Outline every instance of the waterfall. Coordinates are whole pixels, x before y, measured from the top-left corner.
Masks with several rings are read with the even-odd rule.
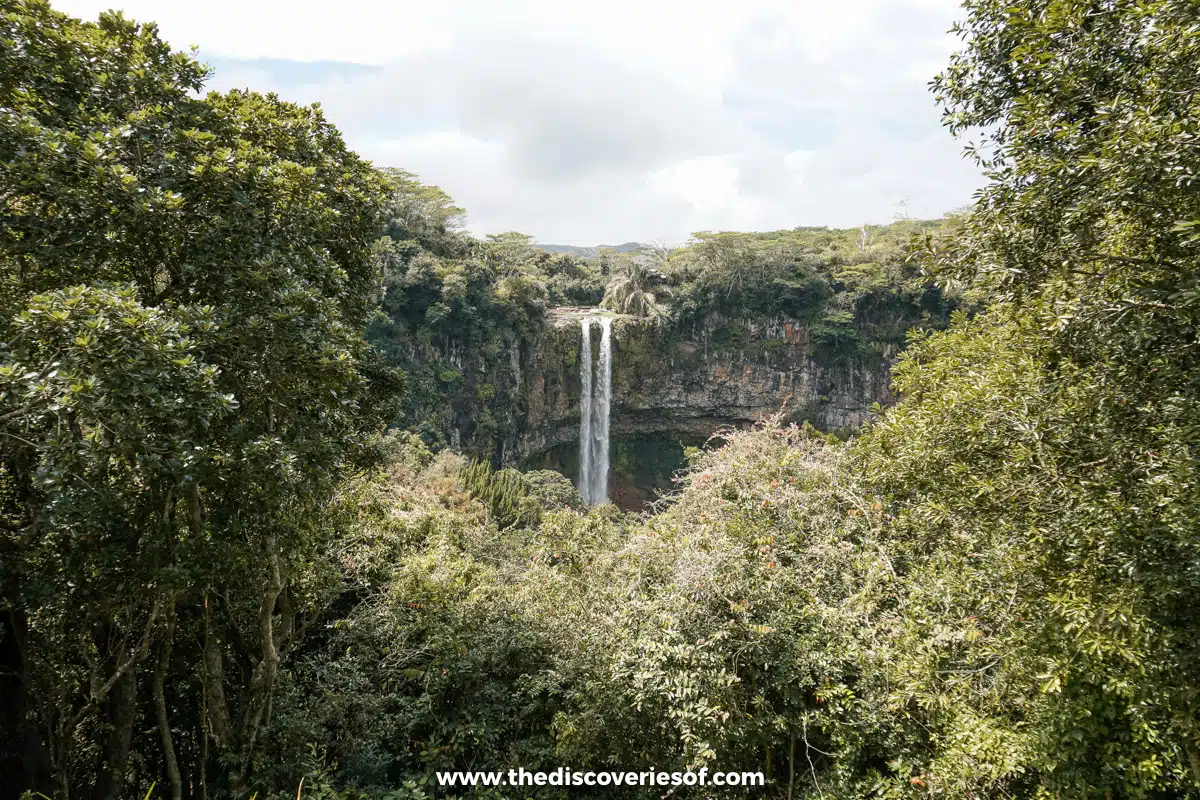
[[[582,322],[582,342],[580,355],[581,375],[581,416],[579,466],[579,490],[586,504],[591,504],[592,400],[592,378],[591,317],[585,317]]]
[[[611,339],[611,317],[585,317],[582,322],[581,377],[580,479],[579,488],[583,499],[590,505],[597,505],[608,501],[609,443],[609,424],[611,400],[611,370],[612,366]],[[591,327],[598,323],[602,329],[598,363],[592,367]]]
[[[611,385],[611,318],[602,316],[599,320],[602,332],[601,337],[598,370],[599,381],[596,385],[593,425],[597,436],[593,446],[592,492],[592,504],[600,504],[608,501],[609,443],[609,428]]]

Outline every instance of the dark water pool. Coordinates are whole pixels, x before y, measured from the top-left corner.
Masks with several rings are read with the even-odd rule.
[[[610,442],[609,498],[621,509],[633,511],[643,510],[649,503],[674,490],[673,476],[687,465],[685,448],[705,446],[705,440],[698,437],[665,432],[655,432],[627,436],[613,437]],[[577,483],[579,471],[578,443],[572,442],[554,448],[524,461],[520,467],[525,470],[550,469],[558,471]]]

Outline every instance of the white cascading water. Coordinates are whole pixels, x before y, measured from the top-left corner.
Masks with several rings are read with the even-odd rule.
[[[602,316],[599,320],[602,329],[598,368],[598,380],[595,385],[594,427],[597,435],[593,444],[592,504],[600,504],[608,501],[609,443],[609,431],[611,384],[611,318]]]
[[[579,483],[578,488],[585,503],[591,504],[590,490],[591,486],[592,377],[591,318],[585,317],[582,322],[582,341],[580,357],[581,373],[581,418],[579,464]]]
[[[609,467],[609,419],[610,415],[612,354],[611,349],[611,317],[585,317],[582,322],[581,377],[580,481],[579,488],[584,501],[590,505],[598,505],[607,501],[608,490],[607,483]],[[594,380],[591,345],[591,326],[598,323],[601,328],[600,350]]]

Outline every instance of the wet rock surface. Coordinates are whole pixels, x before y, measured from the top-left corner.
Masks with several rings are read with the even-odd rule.
[[[630,317],[614,316],[612,436],[665,431],[704,438],[723,426],[746,426],[780,412],[790,421],[806,420],[824,430],[845,432],[858,427],[869,417],[872,404],[892,402],[889,374],[896,352],[888,345],[869,355],[813,348],[807,328],[798,320],[743,320],[712,317],[687,329],[659,327]],[[525,361],[522,409],[512,437],[504,443],[503,461],[513,462],[577,439],[580,415],[579,320],[596,309],[563,308],[550,311],[550,324]]]

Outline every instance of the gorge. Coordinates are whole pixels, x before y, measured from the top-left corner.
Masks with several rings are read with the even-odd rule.
[[[446,192],[357,155],[321,107],[245,90],[202,92],[209,69],[160,39],[158,26],[110,12],[84,23],[39,0],[6,0],[0,19],[0,687],[0,800],[469,800],[979,800],[1200,800],[1200,193],[1200,6],[1193,0],[1098,3],[971,0],[955,29],[963,47],[931,84],[951,132],[968,135],[989,182],[961,214],[875,226],[693,233],[687,244],[545,252],[517,232],[472,236]],[[619,130],[630,144],[659,127],[595,126],[582,101],[616,102],[586,85],[567,104],[569,135]],[[864,131],[851,142],[859,161],[904,159],[938,182],[921,149],[897,149]],[[461,171],[516,208],[536,192],[471,159]],[[585,204],[543,183],[576,222],[603,209],[601,170],[563,176],[588,181]],[[883,30],[906,52],[922,38],[915,13],[845,27]],[[415,8],[392,26],[373,16],[375,33],[425,39]],[[405,76],[389,67],[380,79],[443,93],[439,74]],[[588,63],[567,48],[548,68],[584,74]],[[851,55],[875,76],[882,63],[868,41]],[[845,161],[818,164],[856,192]],[[667,103],[671,132],[694,119]],[[789,97],[764,83],[764,99],[783,108]],[[538,123],[506,93],[488,96]],[[722,773],[757,781],[686,781]],[[597,782],[555,783],[565,772]]]
[[[610,468],[605,495],[624,508],[637,511],[672,486],[670,477],[686,463],[685,448],[704,445],[718,431],[749,426],[779,414],[784,422],[806,423],[843,437],[857,430],[877,406],[893,403],[889,374],[911,330],[943,328],[961,299],[934,286],[909,259],[913,237],[937,234],[953,222],[907,220],[872,229],[866,241],[859,230],[805,228],[767,233],[698,234],[690,245],[670,251],[645,247],[624,252],[602,249],[592,258],[541,251],[526,237],[509,233],[480,242],[448,229],[415,230],[395,222],[376,245],[386,266],[382,307],[367,335],[388,363],[404,371],[408,388],[395,425],[415,431],[434,450],[447,447],[500,468],[551,469],[566,475],[587,498],[596,490],[597,424],[607,424]],[[617,313],[606,295],[608,286],[623,285],[641,305],[630,313]],[[609,326],[609,359],[602,364],[603,325]],[[432,191],[403,177],[404,192]],[[602,366],[611,377],[601,394],[597,377]]]

